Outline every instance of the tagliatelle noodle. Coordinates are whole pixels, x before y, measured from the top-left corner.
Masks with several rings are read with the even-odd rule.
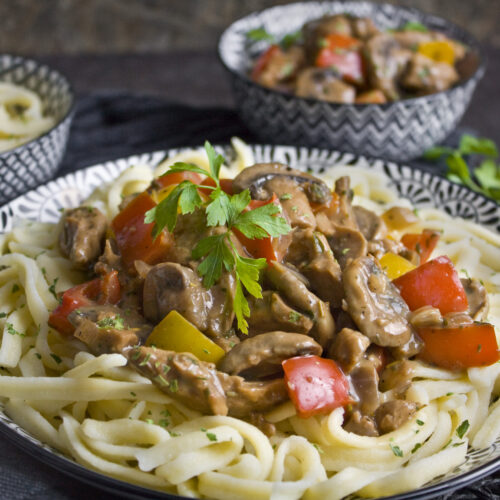
[[[122,480],[171,493],[225,499],[339,499],[354,493],[364,496],[387,495],[419,487],[439,475],[447,473],[463,462],[469,442],[475,448],[489,447],[500,435],[500,402],[490,402],[500,393],[500,364],[455,373],[411,360],[413,381],[405,397],[422,405],[414,418],[395,431],[378,437],[358,436],[342,428],[344,410],[339,408],[326,415],[300,419],[290,401],[270,411],[265,418],[276,425],[277,434],[269,439],[254,425],[234,417],[203,416],[171,398],[126,365],[126,359],[119,354],[91,355],[79,341],[64,339],[46,323],[50,312],[57,304],[55,294],[85,280],[57,250],[58,225],[18,221],[13,232],[0,236],[0,398],[8,415],[35,437],[65,453],[87,467]],[[442,232],[433,256],[448,254],[461,274],[481,278],[490,295],[490,322],[494,324],[498,335],[500,323],[500,237],[472,223],[452,218],[437,209],[419,210],[420,221],[403,231],[416,233],[427,227]],[[95,190],[86,203],[101,209],[110,218],[117,214],[122,198],[146,188],[154,176],[163,174],[171,164],[180,161],[208,167],[203,149],[180,152],[153,169],[144,164],[125,170],[116,180]],[[323,176],[331,186],[335,178],[348,174],[355,194],[354,202],[380,214],[392,206],[412,206],[388,188],[385,175],[365,168],[339,166]],[[231,177],[255,161],[249,146],[234,138],[235,156],[221,169],[221,177]],[[392,391],[381,394],[381,401],[391,400]],[[395,231],[392,236],[399,238],[403,233]]]
[[[45,116],[41,99],[36,93],[19,85],[5,82],[0,82],[0,152],[14,148],[39,136],[54,126],[55,122],[55,118],[50,116]]]

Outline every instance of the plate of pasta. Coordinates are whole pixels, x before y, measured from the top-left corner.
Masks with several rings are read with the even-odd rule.
[[[161,151],[104,163],[61,177],[22,196],[0,208],[0,432],[32,454],[75,477],[131,498],[353,498],[360,497],[429,498],[469,483],[500,468],[500,368],[498,348],[500,329],[500,206],[487,198],[432,174],[397,164],[327,150],[265,145],[248,145],[235,138],[230,145]]]

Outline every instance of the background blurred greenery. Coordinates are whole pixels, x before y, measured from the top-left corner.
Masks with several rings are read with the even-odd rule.
[[[105,54],[128,53],[162,53],[173,50],[211,50],[216,46],[217,38],[227,25],[250,12],[279,4],[290,3],[282,0],[0,0],[0,51],[28,55],[80,54],[84,53]],[[389,0],[389,3],[415,7],[451,20],[471,31],[479,40],[500,48],[500,0]]]

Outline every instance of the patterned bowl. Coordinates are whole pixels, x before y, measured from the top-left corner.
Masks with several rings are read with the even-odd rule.
[[[456,126],[466,109],[474,91],[485,70],[484,57],[479,58],[479,44],[473,37],[461,28],[443,19],[408,8],[366,2],[336,1],[332,2],[303,2],[274,7],[251,14],[235,22],[227,28],[220,38],[218,48],[220,59],[230,74],[236,101],[242,120],[261,140],[268,142],[331,148],[359,154],[397,160],[406,160],[419,156],[427,149],[443,140]],[[343,104],[303,98],[261,86],[250,79],[248,73],[256,56],[266,48],[267,42],[249,40],[246,34],[250,29],[263,28],[280,40],[285,34],[296,32],[305,22],[330,14],[346,13],[362,17],[370,17],[380,29],[396,28],[410,21],[419,22],[433,30],[437,30],[468,45],[478,57],[478,64],[473,74],[451,89],[425,96],[381,104]]]
[[[33,91],[41,98],[45,111],[56,118],[56,124],[42,135],[28,142],[10,150],[0,153],[0,205],[17,196],[46,182],[53,177],[65,152],[72,116],[74,97],[71,87],[67,79],[58,72],[45,65],[30,59],[5,54],[0,56],[0,81],[17,84]]]

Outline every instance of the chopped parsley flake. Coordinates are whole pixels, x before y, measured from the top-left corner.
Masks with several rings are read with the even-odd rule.
[[[121,330],[125,329],[124,322],[123,318],[119,315],[114,316],[116,317],[106,317],[98,321],[97,324],[100,329],[115,328],[113,329]]]
[[[11,334],[12,335],[18,335],[21,337],[25,337],[25,334],[20,332],[15,329],[12,323],[6,323],[6,327],[7,333]]]
[[[50,355],[54,360],[57,364],[58,364],[62,363],[62,359],[57,355],[53,353],[50,354]]]
[[[399,446],[389,443],[389,445],[394,455],[398,457],[403,457],[403,452]]]
[[[301,316],[297,311],[290,311],[289,316],[289,321],[295,323],[296,323],[300,320]]]
[[[178,390],[178,383],[177,379],[173,379],[170,384],[170,388],[171,392],[177,392]]]
[[[149,360],[151,356],[151,355],[149,352],[139,364],[139,366],[143,366],[147,365]]]
[[[416,421],[417,425],[422,426],[424,425],[424,422],[422,420],[418,419]]]
[[[467,420],[465,420],[457,427],[456,432],[457,436],[461,439],[466,433],[470,426],[469,421]]]
[[[414,447],[411,451],[412,454],[416,452],[420,447],[421,449],[422,443],[416,443]]]
[[[215,442],[217,441],[217,437],[214,433],[208,432],[207,431],[206,435],[209,440],[213,442]]]
[[[284,194],[280,196],[280,201],[284,201],[289,200],[293,197],[292,196],[290,193],[284,193]]]

